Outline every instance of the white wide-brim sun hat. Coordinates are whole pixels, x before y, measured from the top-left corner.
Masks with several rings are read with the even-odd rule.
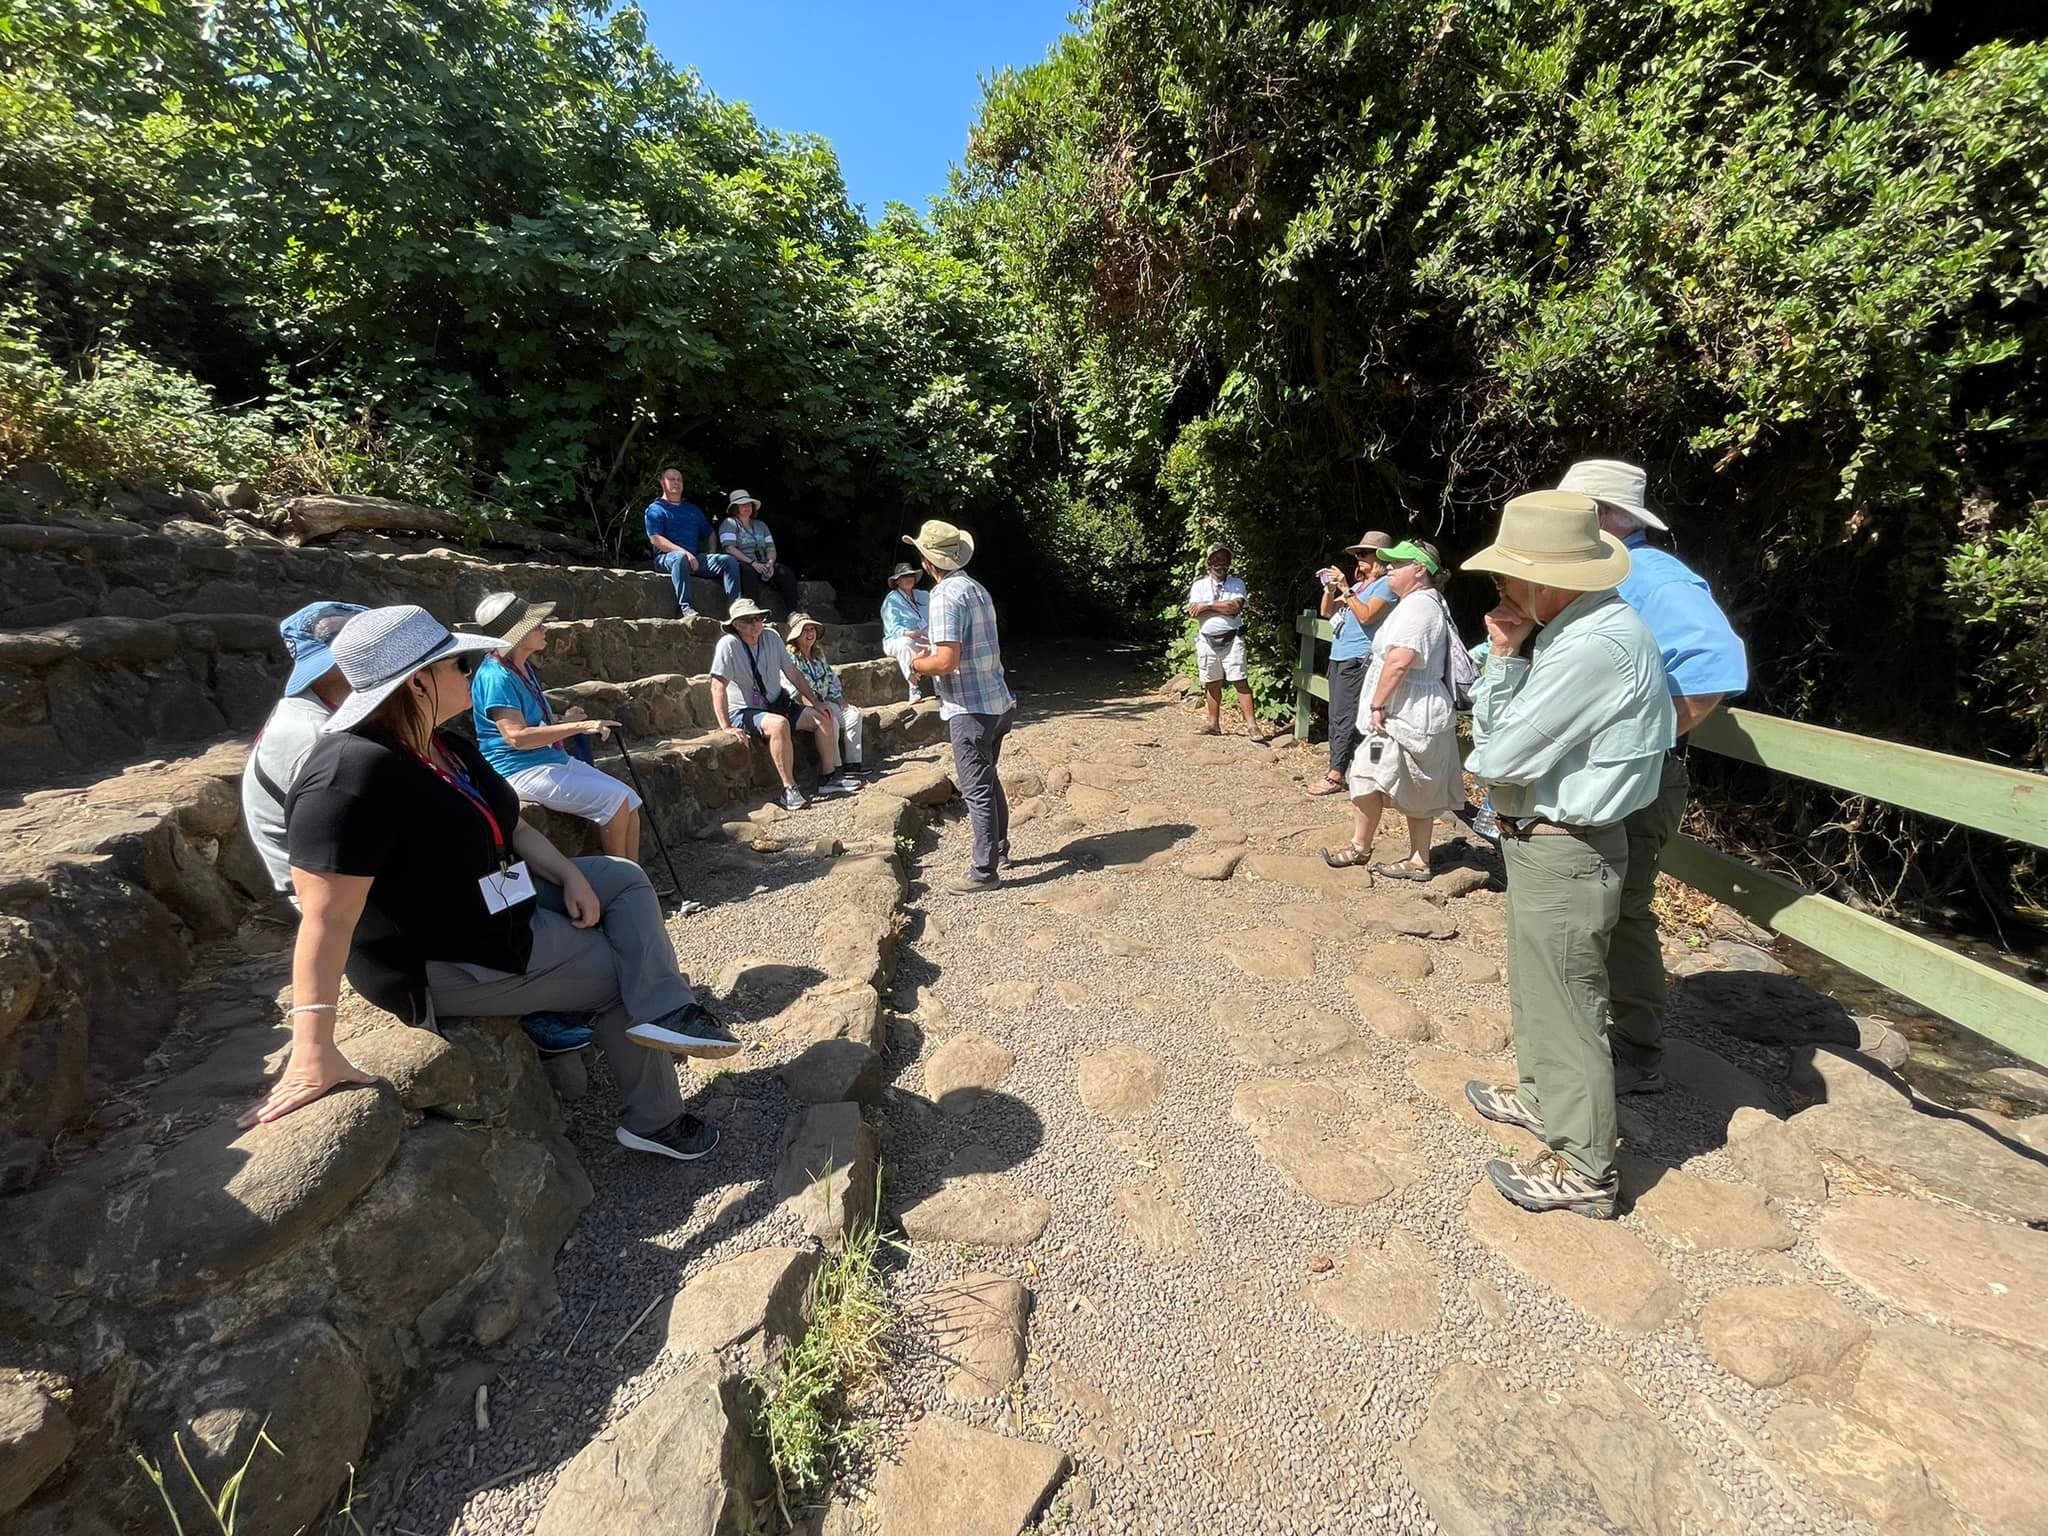
[[[362,723],[378,705],[417,672],[454,654],[494,652],[504,644],[498,637],[453,634],[426,610],[413,604],[367,610],[348,621],[330,644],[332,658],[352,692],[323,725],[323,733],[337,733]]]
[[[1466,560],[1462,569],[1502,575],[1558,589],[1585,592],[1611,590],[1629,575],[1632,556],[1622,541],[1599,529],[1599,504],[1590,496],[1539,490],[1507,501],[1495,541]]]
[[[1558,491],[1591,497],[1632,516],[1651,528],[1668,532],[1668,526],[1661,517],[1647,506],[1647,474],[1641,467],[1623,461],[1610,459],[1590,459],[1576,462],[1570,466],[1556,487]]]

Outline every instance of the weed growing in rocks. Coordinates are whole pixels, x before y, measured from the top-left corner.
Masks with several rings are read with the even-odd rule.
[[[861,1415],[860,1402],[888,1363],[894,1321],[877,1261],[882,1239],[871,1221],[848,1233],[839,1250],[820,1270],[811,1284],[811,1321],[805,1335],[784,1354],[772,1375],[753,1382],[761,1401],[761,1424],[785,1517],[792,1502],[803,1502],[823,1489],[832,1471],[866,1442],[872,1423]]]
[[[282,1451],[267,1435],[267,1421],[258,1430],[242,1463],[223,1482],[218,1491],[209,1491],[187,1454],[179,1436],[174,1433],[172,1442],[177,1461],[210,1517],[219,1536],[234,1536],[241,1488],[260,1451],[282,1456]],[[185,1536],[185,1528],[176,1502],[172,1497],[161,1465],[136,1452],[134,1458],[158,1494],[174,1536]]]

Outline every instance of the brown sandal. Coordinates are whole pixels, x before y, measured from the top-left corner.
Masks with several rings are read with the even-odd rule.
[[[1370,853],[1347,844],[1335,852],[1326,847],[1319,850],[1323,863],[1334,869],[1350,868],[1365,864],[1370,857]]]
[[[1317,798],[1343,793],[1347,787],[1343,780],[1333,780],[1326,776],[1316,787],[1307,788],[1304,792],[1308,797]]]

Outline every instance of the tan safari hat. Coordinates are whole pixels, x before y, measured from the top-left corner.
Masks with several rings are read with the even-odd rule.
[[[825,626],[822,621],[806,613],[800,611],[791,614],[783,626],[784,634],[792,650],[806,628],[817,628],[822,632]]]
[[[1536,491],[1507,501],[1495,541],[1465,561],[1463,569],[1507,576],[1546,586],[1581,592],[1610,590],[1627,577],[1632,559],[1621,541],[1599,529],[1599,506],[1593,497],[1557,491]]]
[[[730,629],[735,622],[741,619],[758,617],[764,619],[771,617],[770,611],[751,599],[741,598],[731,603],[727,618],[723,622],[724,627]]]
[[[974,554],[975,544],[971,534],[949,523],[930,519],[923,524],[916,535],[903,535],[903,542],[911,545],[935,566],[945,570],[957,570],[968,564]]]

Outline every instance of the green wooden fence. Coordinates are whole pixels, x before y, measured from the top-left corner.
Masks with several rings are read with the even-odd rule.
[[[1667,849],[1663,870],[1742,913],[2038,1064],[2048,1065],[2048,991],[1682,835]],[[1859,736],[1742,709],[1723,708],[1708,718],[1690,736],[1692,747],[2048,849],[2048,777]],[[1317,662],[1318,644],[1331,638],[1329,624],[1306,610],[1296,622],[1300,645],[1296,679],[1296,739],[1307,739],[1314,699],[1328,700],[1328,685]]]

